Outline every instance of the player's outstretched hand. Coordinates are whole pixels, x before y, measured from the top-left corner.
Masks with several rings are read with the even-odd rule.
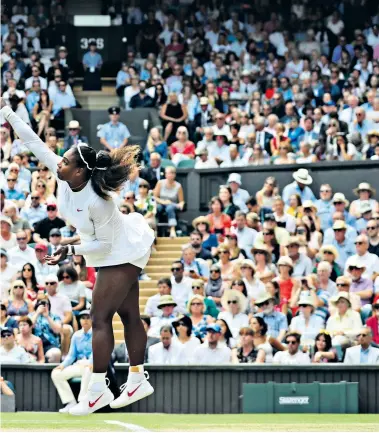
[[[68,251],[68,247],[66,246],[59,248],[52,256],[48,255],[45,256],[45,259],[49,266],[50,265],[55,265],[62,261],[66,259]]]

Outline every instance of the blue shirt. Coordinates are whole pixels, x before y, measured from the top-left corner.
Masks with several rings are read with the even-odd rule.
[[[107,122],[109,123],[104,124],[99,132],[98,136],[105,139],[109,145],[113,148],[119,148],[123,144],[124,140],[130,137],[130,133],[126,125],[120,122],[114,124],[111,122]]]
[[[367,349],[363,349],[361,346],[360,355],[360,364],[368,364],[369,350],[369,346]]]
[[[40,96],[37,92],[31,91],[26,98],[26,107],[30,114],[32,112],[34,107],[38,102],[40,98]]]
[[[7,189],[5,189],[5,197],[10,200],[21,200],[25,198],[24,194],[20,191],[16,189],[11,190]]]
[[[369,221],[363,218],[359,218],[356,222],[356,230],[360,233],[366,230],[368,222]]]
[[[193,270],[199,275],[203,277],[209,278],[210,272],[209,273],[209,268],[207,264],[204,260],[196,258],[191,264],[188,264],[183,261],[182,261],[184,269],[186,272],[192,270]]]
[[[95,52],[95,53],[88,52],[84,54],[83,59],[83,64],[90,68],[91,67],[100,67],[102,63],[102,57],[99,53]]]
[[[122,70],[120,70],[117,75],[116,80],[116,89],[123,85],[125,85],[125,80],[129,78],[130,76],[128,73]]]
[[[283,193],[282,196],[284,201],[286,205],[289,205],[289,200],[291,195],[296,194],[298,194],[301,198],[302,202],[307,201],[305,200],[310,200],[315,203],[316,199],[316,198],[311,189],[307,186],[306,185],[302,191],[299,186],[295,180],[294,182],[288,185],[283,189]]]
[[[92,362],[92,327],[86,334],[82,329],[78,331],[73,334],[68,355],[62,363],[63,366],[66,367],[72,364],[76,361],[84,359],[88,359]]]
[[[50,326],[47,318],[41,315],[39,315],[35,323],[34,328],[34,334],[42,339],[43,346],[53,346],[59,349],[60,345],[60,334],[55,334]],[[56,315],[49,313],[50,318],[55,322],[61,323],[60,318]],[[31,316],[35,313],[30,313],[29,316]]]
[[[345,266],[345,264],[348,258],[355,254],[356,252],[354,243],[346,239],[345,240],[342,244],[338,243],[334,237],[333,242],[332,240],[331,245],[335,246],[339,254],[339,258],[335,260],[336,263],[342,267],[342,270]]]
[[[53,99],[53,107],[52,111],[54,115],[58,114],[63,107],[73,107],[77,104],[76,103],[74,96],[67,93],[57,92]]]
[[[42,205],[40,205],[36,208],[32,207],[28,208],[23,208],[21,211],[20,215],[21,217],[29,222],[31,226],[45,218],[47,218],[47,215],[46,206]]]
[[[326,291],[321,289],[317,289],[316,293],[317,297],[321,299],[324,303],[324,305],[316,308],[315,311],[315,315],[321,317],[326,323],[326,320],[329,314],[328,307],[328,303],[330,296],[330,294]]]
[[[268,329],[267,334],[273,337],[273,338],[277,338],[281,330],[287,330],[288,326],[287,317],[282,313],[275,311],[274,310],[271,314],[267,315],[262,312],[255,315],[256,317],[260,317],[264,320],[267,325]]]
[[[300,142],[302,141],[302,137],[304,136],[304,129],[300,127],[298,127],[295,129],[290,128],[288,133],[288,137],[291,141],[291,145],[294,150],[297,151],[298,151],[300,146]]]
[[[321,224],[321,228],[324,232],[327,228],[331,227],[332,223],[332,216],[334,209],[334,207],[332,201],[325,201],[320,199],[316,201],[316,205],[317,209],[318,210],[317,215],[320,219]]]

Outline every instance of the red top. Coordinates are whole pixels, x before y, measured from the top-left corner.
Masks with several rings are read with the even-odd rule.
[[[178,153],[185,155],[190,155],[194,157],[195,155],[195,145],[193,142],[189,141],[187,141],[183,150],[180,150],[177,145],[177,142],[174,142],[171,146],[171,151],[172,155],[174,155]]]
[[[377,317],[375,316],[373,316],[366,320],[366,325],[371,328],[374,343],[379,344],[379,322]]]
[[[93,285],[93,287],[91,289],[92,291],[96,282],[96,273],[95,268],[91,267],[88,267],[86,268],[87,272],[87,280],[91,282]]]
[[[232,221],[229,215],[222,213],[219,220],[216,222],[220,223],[221,221],[221,227],[215,227],[215,225],[214,214],[209,214],[207,217],[210,223],[210,232],[215,234],[215,230],[220,229],[222,229],[224,235],[228,233],[230,229]]]

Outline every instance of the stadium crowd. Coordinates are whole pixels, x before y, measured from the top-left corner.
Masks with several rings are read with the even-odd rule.
[[[363,181],[353,190],[357,198],[350,203],[327,179],[317,192],[305,164],[319,162],[379,159],[379,11],[374,1],[349,1],[326,5],[299,0],[282,9],[262,1],[253,6],[218,7],[217,2],[206,3],[182,1],[177,6],[157,5],[154,11],[115,2],[105,12],[112,14],[115,23],[140,25],[135,48],[129,51],[116,80],[116,90],[126,111],[141,107],[157,107],[162,123],[150,129],[139,172],[135,171],[115,198],[122,213],[141,212],[156,231],[159,222],[167,221],[170,237],[178,237],[178,219],[187,199],[176,177],[176,168],[213,169],[230,168],[229,178],[215,197],[209,197],[209,212],[193,220],[189,243],[182,246],[182,256],[172,263],[170,275],[158,281],[157,294],[148,299],[142,319],[148,336],[146,362],[164,364],[275,363],[297,365],[312,363],[341,362],[352,364],[379,364],[379,205],[375,186]],[[74,398],[66,380],[81,375],[83,390],[91,368],[91,295],[96,279],[96,269],[87,267],[83,256],[75,256],[54,267],[46,265],[44,256],[77,239],[76,229],[60,217],[56,202],[56,178],[30,154],[6,123],[0,128],[1,160],[1,334],[0,361],[13,363],[34,362],[60,363],[51,376],[67,411]],[[56,57],[41,60],[41,38],[62,14],[62,5],[57,2],[49,13],[40,1],[29,10],[22,0],[2,14],[2,78],[3,98],[58,155],[79,142],[87,143],[78,120],[69,121],[64,139],[59,139],[52,123],[61,128],[66,110],[77,105],[69,80],[72,75],[67,59],[67,49],[59,42],[43,42],[56,49]],[[258,192],[243,184],[237,167],[268,164],[297,164],[292,183],[280,186],[274,176],[269,176]],[[109,107],[109,121],[98,133],[100,144],[108,150],[128,145],[130,131],[120,120],[121,107]],[[114,349],[113,362],[129,362],[125,343]]]

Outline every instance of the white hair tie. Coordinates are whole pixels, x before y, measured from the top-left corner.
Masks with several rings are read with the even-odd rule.
[[[100,170],[107,170],[107,168],[106,167],[100,168],[101,167],[96,167],[93,169]]]
[[[94,169],[92,169],[84,158],[81,151],[81,146],[89,147],[87,146],[89,145],[85,143],[80,141],[77,146],[78,151],[81,159],[88,169],[92,171]]]

